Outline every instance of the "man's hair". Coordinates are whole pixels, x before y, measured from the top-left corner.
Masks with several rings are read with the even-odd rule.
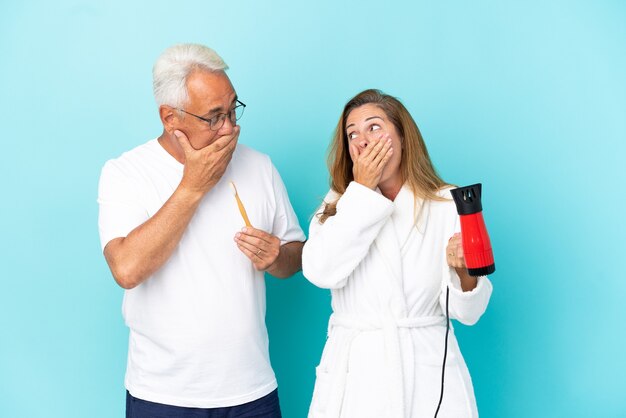
[[[179,44],[168,48],[160,55],[153,67],[153,90],[155,99],[158,106],[165,105],[180,108],[186,104],[189,98],[186,83],[188,77],[195,71],[199,70],[217,72],[227,70],[228,66],[215,51],[205,46],[197,44]]]

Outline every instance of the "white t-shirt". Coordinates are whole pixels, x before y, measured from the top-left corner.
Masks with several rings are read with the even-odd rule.
[[[238,405],[255,400],[271,392],[278,386],[270,364],[265,319],[266,304],[264,274],[255,270],[251,262],[236,246],[233,236],[245,225],[228,182],[234,182],[253,226],[277,236],[282,243],[305,240],[281,179],[268,157],[239,143],[222,178],[204,197],[170,259],[152,276],[137,287],[124,291],[123,316],[130,330],[127,368],[125,386],[133,396],[149,401],[179,406],[208,408]],[[102,170],[99,187],[99,229],[102,248],[112,239],[125,236],[156,213],[172,194],[181,181],[184,166],[172,157],[155,139],[107,162]]]

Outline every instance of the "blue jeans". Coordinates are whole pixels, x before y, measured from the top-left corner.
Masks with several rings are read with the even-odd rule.
[[[143,400],[133,397],[127,390],[126,405],[126,418],[282,418],[277,389],[260,399],[240,405],[230,407],[206,408],[181,407],[168,405]]]

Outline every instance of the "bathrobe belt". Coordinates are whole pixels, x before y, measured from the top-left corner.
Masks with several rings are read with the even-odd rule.
[[[405,371],[412,375],[414,374],[414,349],[409,350],[409,364],[403,364],[401,345],[400,329],[406,329],[436,326],[445,326],[446,321],[444,316],[411,317],[396,318],[391,316],[369,317],[364,317],[333,313],[329,320],[328,332],[329,336],[334,327],[347,328],[350,332],[347,342],[343,347],[338,359],[337,370],[334,374],[334,381],[331,385],[332,391],[331,399],[328,405],[328,417],[336,418],[340,417],[346,383],[351,346],[354,339],[360,332],[382,330],[384,338],[387,367],[390,371],[390,380],[389,384],[391,397],[390,402],[391,408],[389,418],[407,418],[410,412],[407,410],[404,393],[404,377]],[[410,382],[414,381],[414,376],[411,376]]]

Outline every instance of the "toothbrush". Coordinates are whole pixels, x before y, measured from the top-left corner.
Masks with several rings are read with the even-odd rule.
[[[239,197],[235,184],[231,181],[230,186],[233,192],[235,198],[241,215],[247,227],[252,227],[252,226],[247,215],[245,208]]]

